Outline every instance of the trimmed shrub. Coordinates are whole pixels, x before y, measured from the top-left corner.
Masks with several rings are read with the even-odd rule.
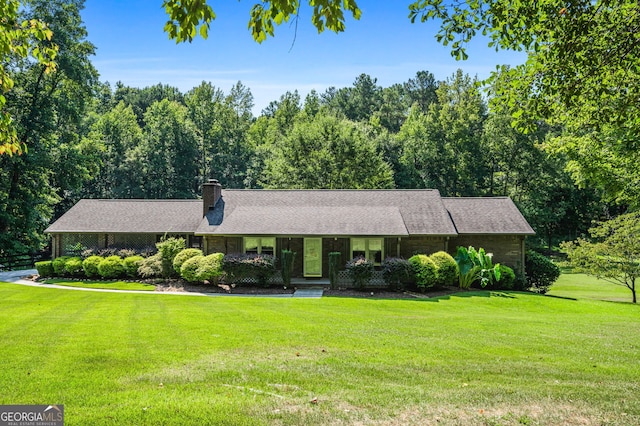
[[[412,273],[411,272],[411,264],[405,259],[401,258],[387,257],[381,262],[383,278],[391,290],[399,290],[403,289],[405,284],[411,280]]]
[[[500,280],[494,280],[489,283],[484,287],[485,289],[502,290],[513,290],[515,286],[516,275],[513,269],[505,265],[499,264],[497,266],[500,276]]]
[[[359,256],[348,261],[346,265],[346,269],[356,288],[360,289],[364,289],[369,282],[372,276],[374,271],[374,267],[373,262],[361,256]]]
[[[258,281],[258,284],[264,286],[268,286],[268,280],[275,274],[276,270],[276,260],[275,256],[259,254],[254,256],[250,261],[254,273]]]
[[[342,256],[341,252],[330,252],[328,256],[329,269],[329,273],[330,289],[337,289],[338,285],[338,272],[339,272],[341,256]]]
[[[204,259],[204,255],[196,255],[185,260],[182,264],[180,273],[181,277],[187,281],[192,283],[202,281],[199,276],[198,271],[201,265],[201,261]]]
[[[459,270],[458,265],[453,257],[449,254],[443,251],[439,251],[430,255],[429,258],[432,260],[436,267],[437,274],[436,285],[441,287],[446,286],[455,286],[458,282]]]
[[[95,278],[99,276],[98,267],[99,263],[105,258],[95,255],[93,255],[88,257],[84,260],[82,265],[85,275],[89,278]]]
[[[281,273],[282,273],[283,284],[286,286],[290,286],[296,252],[288,250],[282,250],[281,257],[282,269]]]
[[[78,277],[84,275],[83,264],[81,257],[77,256],[76,257],[72,257],[66,260],[65,265],[65,273],[73,277]]]
[[[514,287],[516,279],[515,273],[513,269],[505,265],[499,264],[500,274],[500,278],[497,283],[497,288],[505,290],[512,290]]]
[[[435,263],[426,255],[414,255],[408,260],[411,265],[412,271],[415,277],[416,284],[419,290],[424,291],[435,286],[437,282],[437,269]]]
[[[126,275],[131,278],[136,278],[138,275],[138,269],[141,263],[144,259],[142,256],[136,255],[126,257],[122,260],[122,264]]]
[[[117,255],[113,255],[105,258],[98,264],[98,272],[100,276],[106,279],[117,278],[124,274],[124,268],[122,263],[122,259]]]
[[[160,254],[155,254],[142,260],[138,268],[138,273],[141,277],[146,278],[151,278],[158,277],[162,275],[162,259]]]
[[[35,266],[37,270],[40,277],[50,277],[54,276],[54,270],[52,261],[38,261],[40,262],[35,262]]]
[[[192,257],[199,256],[203,256],[202,250],[193,248],[188,248],[179,252],[175,257],[173,261],[173,267],[175,271],[179,274],[181,273],[181,267],[183,263],[187,260]]]
[[[560,275],[560,271],[559,267],[546,257],[532,250],[528,250],[525,255],[525,266],[527,277],[527,283],[531,290],[538,293],[545,294]]]
[[[224,253],[214,253],[203,257],[203,258],[198,261],[199,266],[197,270],[197,277],[199,281],[204,281],[217,282],[217,279],[222,275],[223,271],[222,267],[223,263]]]
[[[231,282],[237,282],[241,281],[245,278],[255,278],[259,284],[266,286],[270,277],[276,272],[275,263],[275,257],[271,255],[259,254],[233,254],[229,255],[225,255],[223,261],[223,270],[229,278]]]
[[[71,258],[70,256],[62,256],[57,258],[52,261],[52,265],[56,276],[64,276],[66,272],[65,269],[65,264],[67,260]]]
[[[186,244],[183,238],[172,238],[164,239],[156,244],[161,260],[162,272],[162,276],[166,278],[177,275],[177,274],[173,266],[173,262],[178,253],[179,253],[186,248]]]

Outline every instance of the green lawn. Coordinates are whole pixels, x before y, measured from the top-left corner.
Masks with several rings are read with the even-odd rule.
[[[563,273],[558,280],[551,288],[548,294],[561,297],[567,297],[581,299],[586,299],[627,302],[631,303],[632,299],[632,292],[626,287],[618,285],[584,274]]]
[[[66,425],[126,424],[131,425],[199,425],[422,424],[551,425],[628,425],[640,423],[640,308],[636,305],[585,300],[576,301],[521,293],[473,292],[427,300],[382,300],[342,298],[298,299],[175,296],[163,294],[122,294],[68,291],[0,283],[0,404],[64,404]]]
[[[70,281],[67,279],[48,279],[44,281],[47,284],[53,284],[71,287],[89,288],[100,289],[123,290],[150,291],[155,291],[155,286],[150,284],[125,281]]]

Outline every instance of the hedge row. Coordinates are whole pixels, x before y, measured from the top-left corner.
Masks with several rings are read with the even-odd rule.
[[[224,273],[232,281],[240,281],[246,278],[256,279],[260,284],[267,285],[270,277],[276,272],[274,256],[264,255],[225,255],[221,253],[216,253],[204,256],[201,250],[188,248],[179,251],[173,250],[165,250],[147,258],[137,255],[124,258],[114,255],[104,257],[96,255],[92,255],[83,260],[80,256],[65,256],[59,257],[52,261],[42,261],[35,264],[38,274],[42,277],[102,278],[106,279],[123,278],[156,278],[170,276],[179,276],[189,282],[216,282]],[[166,268],[170,263],[172,273],[168,274]]]
[[[138,255],[129,256],[125,258],[115,255],[105,257],[93,255],[83,260],[80,256],[61,256],[52,261],[43,261],[34,263],[40,277],[52,277],[99,278],[109,279],[129,277],[130,278],[135,278],[139,277],[138,270],[140,264],[144,258]]]

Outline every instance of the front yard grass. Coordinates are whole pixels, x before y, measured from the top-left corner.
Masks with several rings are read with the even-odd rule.
[[[562,273],[559,278],[550,289],[548,293],[549,295],[572,298],[624,302],[632,302],[632,294],[629,289],[621,285],[617,285],[589,275],[577,273]]]
[[[88,288],[100,289],[121,290],[153,291],[155,290],[155,286],[150,284],[126,281],[92,281],[88,280],[76,281],[71,281],[67,279],[48,279],[43,282],[46,284],[53,284],[71,287]]]
[[[478,291],[422,300],[384,300],[337,298],[308,299],[234,298],[80,292],[0,283],[0,404],[64,404],[66,425],[104,424],[183,425],[433,424],[624,425],[640,423],[640,311],[636,305],[586,300],[569,300],[522,293]]]

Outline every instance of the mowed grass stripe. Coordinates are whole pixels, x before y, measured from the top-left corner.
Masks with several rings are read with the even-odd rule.
[[[631,304],[559,299],[522,293],[474,292],[431,300],[364,300],[344,298],[301,299],[173,297],[169,295],[113,294],[69,291],[0,284],[0,327],[3,337],[0,347],[0,404],[64,403],[67,424],[350,424],[377,422],[383,424],[428,423],[438,418],[441,424],[489,423],[506,424],[560,424],[571,421],[587,424],[633,424],[640,421],[640,358],[640,310]]]

